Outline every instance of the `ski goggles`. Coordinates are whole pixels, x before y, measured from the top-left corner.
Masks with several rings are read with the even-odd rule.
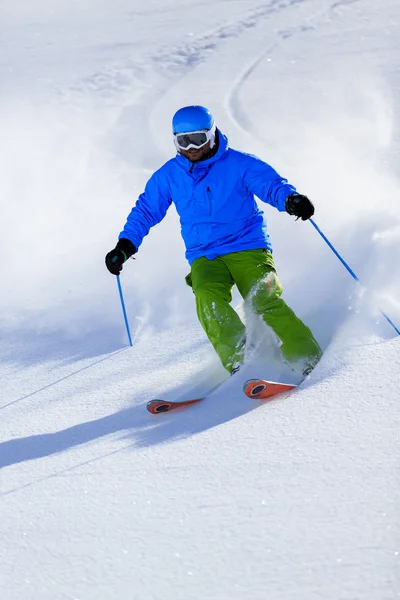
[[[199,149],[206,145],[209,141],[213,142],[215,135],[215,126],[208,130],[203,130],[173,134],[175,144],[178,149],[183,150],[188,150],[192,148]]]

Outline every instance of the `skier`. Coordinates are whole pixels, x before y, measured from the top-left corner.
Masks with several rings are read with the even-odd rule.
[[[184,107],[177,111],[172,120],[173,138],[178,154],[153,174],[129,215],[115,248],[105,256],[106,267],[113,274],[118,276],[125,261],[137,252],[149,229],[163,219],[173,201],[180,218],[181,232],[186,248],[186,257],[192,269],[185,279],[194,292],[198,318],[226,370],[230,373],[237,371],[243,363],[245,350],[245,326],[230,304],[232,287],[236,285],[242,297],[250,302],[255,310],[279,338],[284,359],[296,370],[300,368],[304,375],[311,371],[323,353],[309,328],[298,318],[281,297],[282,287],[277,275],[272,255],[272,246],[262,211],[258,208],[254,196],[278,209],[305,221],[314,214],[314,206],[307,196],[300,194],[268,164],[256,157],[230,148],[226,137],[216,126],[211,112],[205,107],[194,105]]]

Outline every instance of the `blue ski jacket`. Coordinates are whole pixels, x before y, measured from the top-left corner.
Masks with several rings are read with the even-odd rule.
[[[263,211],[259,209],[254,196],[284,212],[286,197],[297,191],[269,165],[255,156],[229,148],[227,138],[218,130],[219,146],[215,156],[193,164],[179,153],[153,174],[129,215],[119,238],[128,238],[138,249],[151,227],[163,220],[171,203],[175,204],[180,220],[181,232],[186,248],[186,257],[190,265],[196,259],[203,256],[211,259],[233,252],[261,248],[272,249]]]

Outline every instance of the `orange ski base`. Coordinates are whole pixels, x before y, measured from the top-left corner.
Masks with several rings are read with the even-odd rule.
[[[296,385],[292,384],[288,384],[276,382],[260,379],[253,379],[246,381],[243,387],[243,391],[249,398],[260,399],[267,399],[277,395],[291,390],[297,387]]]

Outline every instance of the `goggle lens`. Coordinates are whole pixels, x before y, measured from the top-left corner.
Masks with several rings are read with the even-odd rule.
[[[210,138],[207,131],[201,131],[197,132],[191,132],[176,134],[176,141],[179,147],[183,149],[186,149],[190,147],[200,148],[208,142]]]

